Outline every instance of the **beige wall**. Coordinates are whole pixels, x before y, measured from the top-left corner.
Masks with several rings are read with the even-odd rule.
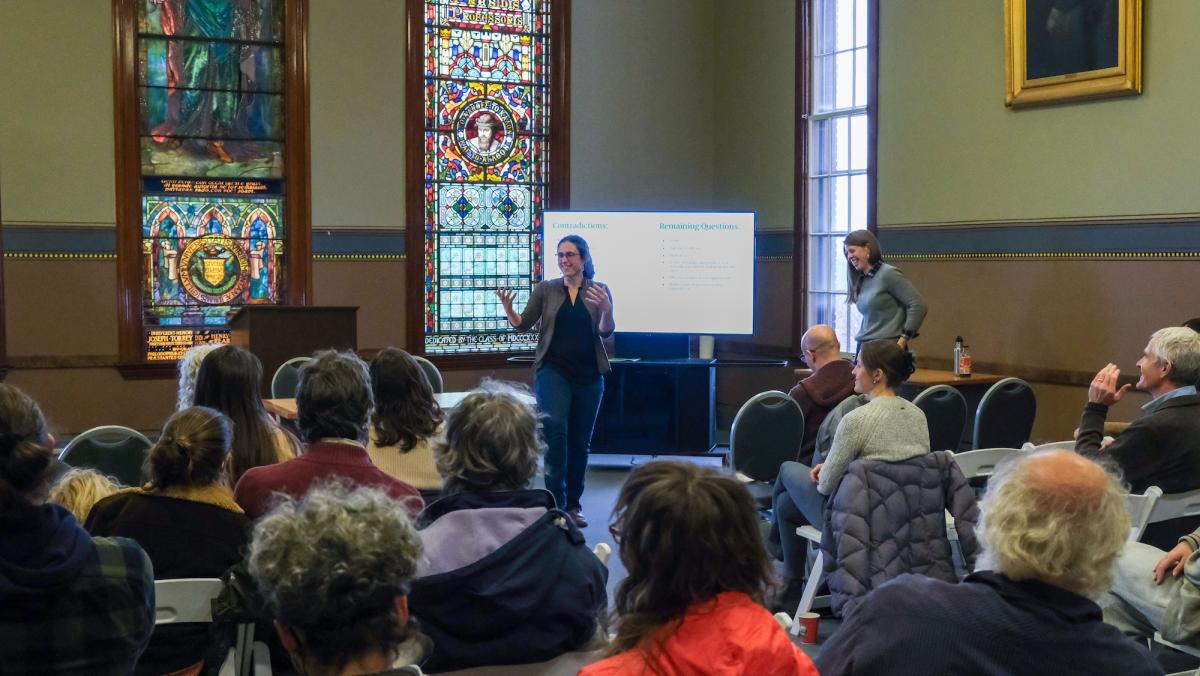
[[[1144,93],[1137,97],[1016,111],[1005,107],[1003,3],[992,0],[906,0],[901,3],[881,1],[879,104],[878,219],[880,226],[971,221],[1004,221],[1156,214],[1194,214],[1200,212],[1200,194],[1194,186],[1200,147],[1200,135],[1192,133],[1200,85],[1194,64],[1200,60],[1200,41],[1195,40],[1194,27],[1200,23],[1200,3],[1182,0],[1144,2]]]
[[[757,211],[757,231],[790,233],[794,226],[794,194],[796,1],[792,0],[759,0],[755,2],[717,2],[716,21],[721,36],[714,37],[713,50],[717,52],[715,76],[715,150],[713,208]]]
[[[111,2],[107,0],[73,0],[69,2],[31,2],[23,0],[0,0],[0,220],[6,223],[70,225],[89,224],[113,225],[115,218]]]

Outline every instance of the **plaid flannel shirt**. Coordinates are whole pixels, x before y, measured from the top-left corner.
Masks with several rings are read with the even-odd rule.
[[[148,642],[156,620],[153,570],[149,558],[135,541],[124,538],[94,538],[94,552],[71,585],[41,594],[10,595],[0,599],[0,672],[7,674],[130,674]]]

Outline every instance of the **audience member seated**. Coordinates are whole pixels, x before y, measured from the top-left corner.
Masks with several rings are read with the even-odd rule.
[[[195,384],[200,367],[206,356],[213,351],[222,346],[218,343],[206,343],[195,345],[189,349],[180,359],[178,363],[178,375],[177,412],[194,405]]]
[[[442,425],[444,414],[436,400],[431,386],[416,360],[405,351],[397,348],[386,348],[377,355],[370,365],[371,384],[375,403],[370,438],[367,449],[372,461],[388,474],[417,488],[424,494],[437,493],[442,487],[442,478],[438,473],[430,441],[444,432]]]
[[[322,351],[300,370],[297,397],[298,428],[308,447],[302,455],[286,462],[249,469],[236,484],[234,496],[250,518],[255,519],[269,511],[274,493],[283,493],[296,498],[302,497],[313,483],[337,476],[356,484],[379,487],[403,503],[413,515],[419,513],[423,505],[417,489],[387,474],[372,463],[365,446],[368,435],[373,402],[367,365],[352,352]]]
[[[869,403],[846,413],[837,426],[828,458],[813,467],[797,462],[783,462],[774,489],[774,522],[770,537],[779,536],[786,573],[786,584],[774,604],[781,609],[795,605],[802,589],[808,542],[794,533],[798,526],[809,524],[822,528],[826,498],[833,493],[847,466],[856,458],[872,458],[891,461],[903,460],[929,452],[929,435],[924,413],[912,403],[897,396],[895,391],[915,370],[912,354],[893,341],[870,341],[863,347],[857,364],[853,367],[854,391],[867,397]]]
[[[1076,441],[1076,451],[1092,459],[1111,459],[1119,466],[1131,492],[1142,493],[1150,486],[1158,486],[1166,493],[1177,493],[1200,489],[1200,399],[1195,386],[1200,377],[1200,334],[1186,327],[1170,327],[1154,332],[1138,362],[1139,378],[1133,387],[1152,396],[1152,400],[1142,406],[1143,413],[1110,444],[1102,447],[1103,429],[1109,407],[1121,400],[1131,385],[1118,386],[1120,368],[1110,363],[1098,373],[1090,386]],[[1200,524],[1194,518],[1150,524],[1141,541],[1163,548],[1171,547],[1179,538]]]
[[[934,674],[1023,675],[1162,674],[1162,670],[1144,647],[1103,622],[1100,608],[1092,600],[1110,587],[1113,565],[1129,532],[1130,523],[1119,484],[1095,463],[1068,451],[1045,451],[1021,455],[1001,466],[991,478],[983,503],[982,552],[977,571],[958,584],[906,574],[876,589],[846,617],[844,623],[823,647],[817,662],[823,676],[851,674]]]
[[[1117,562],[1112,590],[1101,602],[1105,621],[1131,634],[1147,639],[1160,631],[1166,640],[1183,644],[1200,645],[1200,558],[1194,555],[1200,547],[1200,529],[1179,539],[1177,546],[1167,552],[1141,542],[1128,543]]]
[[[63,506],[46,502],[54,441],[37,404],[17,388],[0,383],[0,672],[19,673],[131,674],[153,631],[155,612],[152,564],[144,551],[134,541],[123,538],[91,538]]]
[[[249,519],[234,501],[223,468],[229,454],[233,433],[229,419],[214,409],[193,406],[173,415],[166,423],[157,442],[148,455],[145,473],[150,479],[144,488],[129,488],[96,503],[85,525],[93,535],[127,537],[139,542],[154,564],[155,579],[218,578],[242,558],[242,550],[248,540]],[[206,653],[208,625],[181,625],[158,627],[135,672],[142,674],[165,674],[188,668],[195,674]]]
[[[517,391],[503,384],[488,380],[449,413],[445,440],[434,445],[438,466],[445,479],[444,497],[428,506],[419,523],[425,554],[420,563],[410,596],[413,613],[434,642],[434,652],[425,668],[433,673],[477,666],[541,662],[584,647],[598,635],[598,620],[606,605],[607,570],[585,544],[584,537],[566,513],[556,508],[554,496],[545,489],[530,489],[544,445],[538,433],[536,413],[518,398]]]
[[[581,676],[654,673],[669,676],[692,674],[754,675],[817,675],[817,671],[807,656],[797,648],[761,602],[771,577],[771,566],[760,539],[757,514],[751,495],[734,478],[685,462],[655,461],[633,468],[621,489],[613,513],[612,533],[629,576],[618,585],[615,601],[615,634],[606,659],[581,669]]]
[[[99,501],[117,492],[123,486],[114,479],[90,468],[70,469],[57,480],[50,489],[49,502],[61,505],[69,510],[79,524],[85,523],[91,509]]]
[[[347,674],[421,675],[420,664],[430,650],[429,641],[410,619],[408,593],[422,545],[404,508],[387,494],[377,489],[336,482],[312,488],[300,501],[287,499],[255,525],[248,558],[249,570],[275,618],[275,628],[298,673],[313,676]]]
[[[228,469],[231,483],[235,485],[246,471],[252,468],[277,464],[292,459],[298,449],[298,444],[290,434],[276,424],[263,406],[260,388],[262,365],[258,358],[242,347],[234,345],[224,345],[214,350],[204,358],[197,375],[193,405],[210,407],[223,413],[233,422],[234,436]]]
[[[825,325],[816,325],[806,331],[801,340],[801,348],[805,362],[812,370],[812,374],[798,383],[789,393],[799,404],[804,414],[805,430],[797,461],[811,466],[816,438],[819,428],[831,409],[854,393],[853,363],[841,358],[841,346],[832,327]]]

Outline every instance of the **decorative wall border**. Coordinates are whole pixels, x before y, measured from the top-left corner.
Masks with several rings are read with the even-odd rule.
[[[895,261],[1034,260],[1191,260],[1200,258],[1200,219],[1173,220],[1164,218],[1140,221],[1048,222],[1044,223],[952,225],[913,227],[881,227],[879,233],[886,259]]]

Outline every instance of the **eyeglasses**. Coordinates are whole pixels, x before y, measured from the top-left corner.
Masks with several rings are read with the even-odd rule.
[[[579,256],[579,254],[575,252],[558,252],[555,256],[559,259],[571,259],[575,258]]]
[[[622,539],[621,535],[621,531],[614,522],[614,524],[609,524],[608,529],[612,537],[615,544],[620,545]]]

